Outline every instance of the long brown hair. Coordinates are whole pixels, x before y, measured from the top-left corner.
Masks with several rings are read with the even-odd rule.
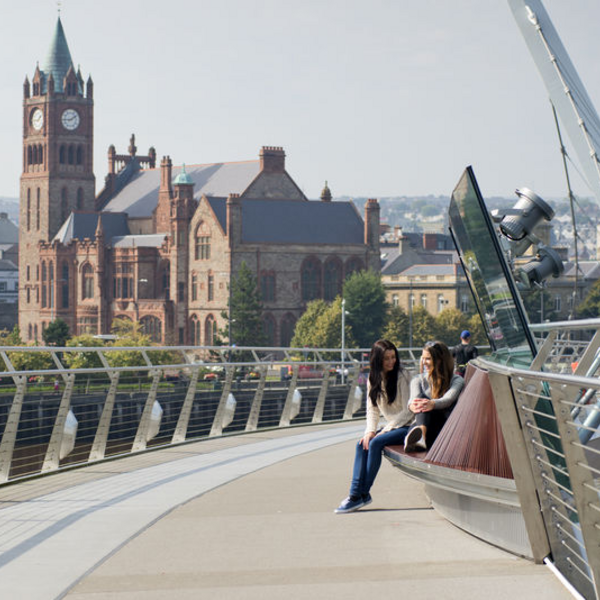
[[[389,350],[393,350],[396,357],[396,361],[393,369],[385,376],[385,389],[389,405],[396,399],[398,377],[402,369],[397,349],[393,343],[385,339],[380,339],[373,344],[370,355],[370,371],[369,376],[370,390],[369,397],[372,403],[376,406],[378,397],[381,392],[384,381],[383,372],[383,364],[385,352]]]
[[[447,346],[443,342],[437,341],[425,343],[424,350],[428,351],[432,360],[432,369],[428,376],[430,381],[432,393],[432,399],[436,399],[442,397],[450,387],[454,369],[454,360]]]

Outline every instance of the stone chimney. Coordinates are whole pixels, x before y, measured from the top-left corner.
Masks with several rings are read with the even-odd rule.
[[[437,250],[437,234],[429,232],[430,233],[423,233],[422,243],[425,250]]]
[[[172,162],[169,156],[165,156],[161,161],[161,165],[160,166],[161,170],[160,191],[171,191],[172,187],[171,185],[172,175]]]
[[[232,193],[228,196],[226,204],[227,218],[227,235],[230,249],[233,249],[240,245],[242,240],[242,210],[240,196],[241,195]]]
[[[368,247],[379,255],[379,235],[380,213],[380,208],[377,199],[368,199],[365,206],[364,233],[364,242]]]
[[[263,146],[260,152],[260,169],[262,172],[281,173],[285,172],[285,153],[282,147],[275,147]]]

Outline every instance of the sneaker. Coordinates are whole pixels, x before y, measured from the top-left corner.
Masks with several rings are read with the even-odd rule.
[[[361,498],[357,499],[353,499],[349,497],[342,501],[339,507],[334,510],[334,513],[340,514],[353,512],[361,508],[365,505],[365,501]]]
[[[362,498],[363,502],[363,507],[368,505],[372,503],[372,498],[370,494],[370,493],[368,494]]]
[[[419,427],[415,427],[407,433],[404,443],[404,448],[405,452],[413,452],[417,449],[417,445],[420,441],[423,445],[425,444],[424,440],[421,442],[422,436],[422,429]]]

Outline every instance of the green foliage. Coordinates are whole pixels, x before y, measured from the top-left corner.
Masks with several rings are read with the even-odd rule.
[[[393,306],[389,308],[384,329],[382,333],[382,337],[391,341],[399,348],[402,347],[408,347],[409,339],[409,317],[402,307],[398,306]]]
[[[436,316],[437,339],[445,343],[448,347],[452,347],[460,343],[460,333],[464,330],[469,328],[469,321],[466,315],[456,308],[447,308]]]
[[[263,311],[256,277],[243,260],[237,274],[231,279],[229,314],[223,313],[224,318],[228,323],[227,328],[220,332],[223,337],[229,338],[229,329],[231,333],[230,343],[239,346],[262,346],[266,344],[266,337],[263,332],[261,316]]]
[[[358,346],[368,348],[380,337],[385,325],[387,306],[384,287],[379,274],[370,270],[352,273],[344,283],[343,296],[346,301],[346,308],[348,312],[347,321]]]
[[[471,343],[475,345],[489,345],[489,341],[485,332],[485,329],[478,313],[476,313],[469,318],[467,328],[471,334]]]
[[[543,321],[550,320],[556,320],[555,317],[554,305],[552,299],[551,294],[537,287],[529,290],[524,290],[520,292],[521,297],[530,322],[535,323],[541,322],[543,317]],[[542,299],[543,301],[543,316],[542,313]]]
[[[328,309],[328,303],[323,300],[319,299],[308,303],[306,310],[296,323],[294,334],[290,343],[291,347],[315,347],[313,343],[314,339],[314,330],[315,324],[318,320]]]
[[[63,364],[72,369],[91,368],[100,368],[103,366],[101,360],[96,352],[68,352],[63,354]],[[104,347],[104,342],[90,334],[83,335],[74,337],[67,341],[67,347]]]
[[[18,351],[6,353],[15,370],[25,371],[28,370],[46,370],[53,369],[55,365],[49,353],[45,352],[31,352]],[[15,326],[11,332],[4,330],[0,333],[0,346],[27,346],[20,337],[20,331],[18,326]],[[3,360],[0,363],[0,371],[7,371]]]
[[[45,343],[50,346],[64,347],[71,336],[70,334],[68,325],[64,320],[57,318],[49,323],[42,333],[42,337]]]
[[[428,341],[432,341],[437,339],[439,335],[439,332],[436,320],[423,306],[418,306],[413,309],[412,321],[413,319],[413,347],[421,347]]]
[[[577,316],[580,318],[596,318],[600,316],[600,280],[599,278],[590,289],[585,298],[577,307]]]
[[[141,324],[127,319],[114,319],[110,331],[118,338],[109,346],[118,347],[125,347],[130,346],[134,347],[151,346],[151,340],[149,336],[143,334],[141,330]],[[107,360],[110,366],[117,367],[144,366],[147,364],[140,351],[118,350],[120,351],[106,352]]]

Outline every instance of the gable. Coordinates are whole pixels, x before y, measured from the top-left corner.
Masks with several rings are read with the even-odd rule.
[[[250,198],[292,200],[308,200],[286,171],[278,172],[266,172],[262,171],[257,176],[243,193],[241,198]]]

